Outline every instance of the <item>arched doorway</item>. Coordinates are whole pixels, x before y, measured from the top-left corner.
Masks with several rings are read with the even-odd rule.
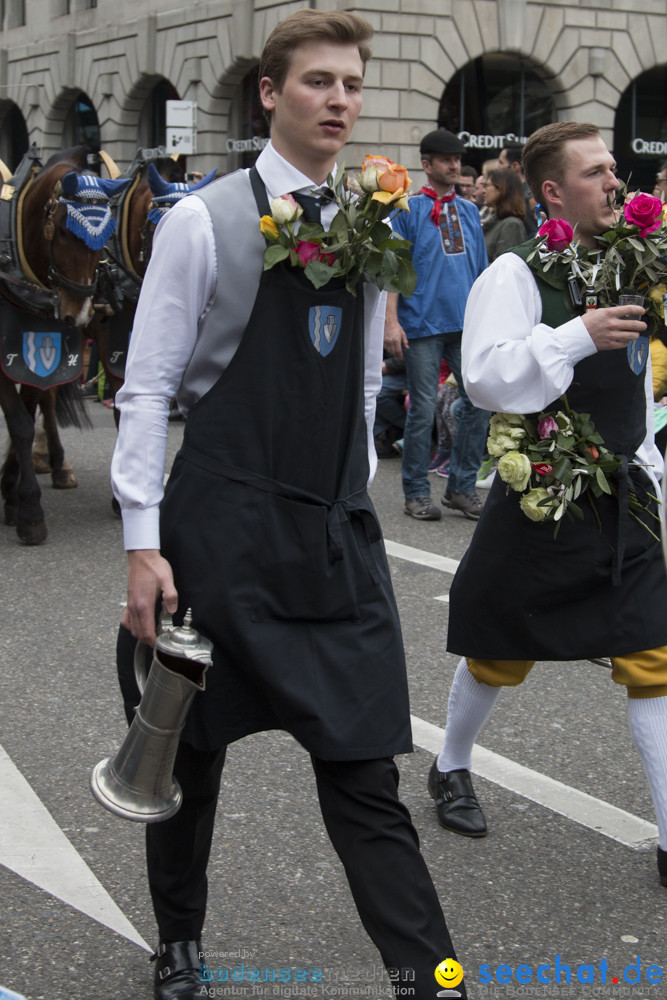
[[[438,125],[458,134],[466,146],[464,161],[479,169],[485,160],[498,156],[506,141],[524,142],[535,129],[556,119],[554,100],[546,83],[526,60],[518,56],[501,53],[490,53],[470,61],[452,77],[441,98],[438,114]]]
[[[656,175],[663,162],[667,161],[667,66],[663,65],[648,70],[632,81],[621,97],[616,111],[614,129],[614,155],[617,161],[619,177],[629,182],[631,188],[652,193]]]
[[[76,146],[86,143],[94,150],[100,149],[101,139],[99,123],[97,113],[91,101],[85,93],[79,92],[74,98],[66,114],[63,125],[63,139],[65,147]]]
[[[10,170],[15,170],[29,146],[29,135],[24,117],[17,105],[9,101],[1,101],[0,106],[0,157]]]
[[[144,103],[140,116],[138,141],[139,145],[149,148],[153,148],[166,144],[166,101],[171,100],[180,100],[180,96],[174,86],[166,78],[160,78],[153,86]]]
[[[258,75],[258,66],[254,66],[239,80],[230,110],[230,121],[226,148],[229,170],[252,166],[269,138],[269,128],[259,96]]]

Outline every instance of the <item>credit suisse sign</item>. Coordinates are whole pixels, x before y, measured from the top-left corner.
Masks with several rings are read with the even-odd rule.
[[[470,149],[493,150],[502,150],[507,143],[519,143],[523,144],[527,141],[527,137],[518,136],[512,132],[502,135],[480,134],[472,134],[466,131],[458,132],[458,137],[465,146]]]
[[[228,153],[237,152],[260,152],[268,143],[270,139],[256,136],[248,139],[227,138],[226,143],[226,150]]]
[[[631,145],[632,151],[637,154],[652,155],[658,155],[663,156],[667,155],[667,141],[651,141],[638,137],[632,140]]]

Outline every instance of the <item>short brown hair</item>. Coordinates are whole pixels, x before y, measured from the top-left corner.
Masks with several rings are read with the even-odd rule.
[[[278,24],[269,35],[260,58],[259,79],[266,77],[270,78],[275,89],[280,92],[287,76],[293,51],[300,45],[313,40],[325,40],[339,44],[356,44],[364,69],[371,55],[369,43],[374,31],[369,23],[354,13],[343,11],[317,11],[307,7],[296,11]]]
[[[542,186],[546,180],[553,180],[560,184],[563,182],[566,168],[566,158],[564,154],[565,142],[596,137],[600,135],[599,127],[592,123],[583,123],[571,121],[547,124],[531,134],[523,149],[523,168],[526,179],[535,200],[539,203],[542,199]]]
[[[500,219],[513,216],[525,220],[526,210],[523,184],[517,172],[508,168],[491,170],[488,181],[496,186],[499,192],[497,203],[493,206],[496,216]]]

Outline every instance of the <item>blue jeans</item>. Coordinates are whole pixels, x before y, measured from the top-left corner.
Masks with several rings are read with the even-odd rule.
[[[400,394],[407,388],[405,375],[384,375],[382,379],[382,385],[376,400],[376,413],[374,427],[374,437],[393,426],[403,430],[406,420],[406,413],[403,396]]]
[[[490,413],[474,406],[464,390],[461,372],[461,331],[411,339],[404,355],[410,404],[405,427],[402,466],[403,489],[406,499],[430,495],[428,468],[430,459],[431,441],[441,362],[444,357],[459,385],[460,399],[457,404],[457,429],[451,454],[447,493],[474,493],[477,475],[485,449]]]

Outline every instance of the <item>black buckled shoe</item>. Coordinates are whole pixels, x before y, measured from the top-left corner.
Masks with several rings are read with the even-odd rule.
[[[156,961],[154,993],[155,1000],[194,1000],[201,997],[202,981],[200,975],[200,960],[199,955],[201,948],[200,942],[193,940],[161,943],[150,961]]]
[[[428,790],[435,803],[438,819],[441,826],[450,831],[469,837],[484,837],[487,833],[487,826],[485,818],[474,791],[469,771],[463,768],[445,773],[439,771],[436,758],[429,773],[428,780]]]
[[[667,888],[667,851],[663,850],[659,847],[657,849],[657,860],[659,876],[661,885]]]

